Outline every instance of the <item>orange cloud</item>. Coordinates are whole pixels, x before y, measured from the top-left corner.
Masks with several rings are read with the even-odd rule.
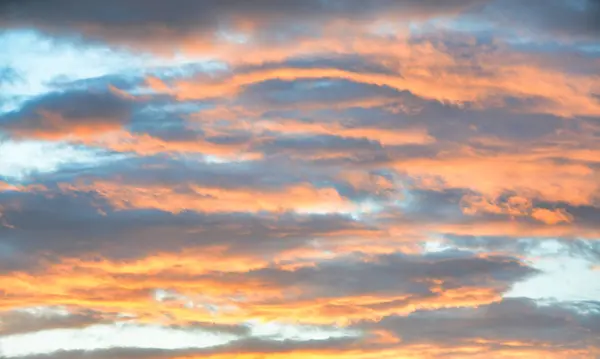
[[[150,79],[149,83],[156,91],[171,93],[181,100],[233,96],[248,85],[274,79],[289,81],[301,79],[319,79],[323,78],[342,79],[367,84],[390,87],[402,91],[407,90],[423,98],[455,103],[476,103],[484,107],[505,106],[496,99],[504,97],[512,97],[526,99],[537,98],[546,100],[541,106],[533,104],[522,110],[568,116],[584,115],[593,116],[600,114],[600,104],[592,94],[600,91],[598,79],[583,75],[569,74],[550,68],[537,66],[531,59],[520,57],[518,65],[510,65],[503,58],[516,56],[504,48],[501,53],[489,55],[472,54],[478,62],[486,63],[487,74],[465,71],[464,67],[443,48],[436,48],[430,43],[414,44],[408,38],[398,37],[391,39],[358,37],[351,46],[330,44],[329,51],[358,54],[384,59],[395,59],[399,65],[390,68],[390,72],[397,74],[363,73],[334,68],[282,68],[253,71],[218,79],[204,78],[176,81],[171,88],[156,79]],[[293,51],[288,53],[283,52],[278,60],[282,61],[288,56],[293,56]],[[306,44],[312,50],[319,44]]]
[[[316,297],[303,301],[285,300],[274,305],[270,303],[266,305],[258,303],[247,308],[247,315],[252,318],[261,318],[268,321],[286,318],[293,318],[307,323],[320,324],[332,324],[345,325],[362,320],[377,320],[390,315],[406,315],[417,310],[430,310],[459,307],[470,307],[492,303],[501,300],[501,294],[498,290],[491,288],[480,288],[466,287],[455,289],[442,289],[433,287],[433,292],[437,294],[428,298],[416,295],[369,295],[345,297],[323,298]]]
[[[47,140],[74,140],[91,139],[99,135],[119,130],[130,121],[134,103],[136,97],[110,86],[105,91],[77,90],[49,93],[27,101],[19,110],[7,115],[2,127],[15,137],[30,137]]]
[[[64,306],[74,310],[89,309],[112,314],[127,313],[142,322],[163,322],[167,319],[174,324],[183,324],[195,321],[206,321],[225,324],[234,324],[253,319],[268,321],[292,320],[309,324],[337,324],[344,325],[363,320],[376,320],[389,315],[403,315],[419,310],[475,306],[500,301],[503,288],[465,286],[456,288],[440,279],[433,278],[422,283],[430,289],[428,294],[410,293],[398,288],[390,288],[384,291],[345,295],[327,295],[318,291],[312,293],[310,283],[297,286],[282,286],[275,281],[251,275],[256,270],[278,270],[294,276],[294,271],[315,263],[297,262],[302,266],[291,270],[280,267],[274,261],[256,256],[231,254],[223,247],[215,246],[200,250],[189,250],[178,253],[159,253],[132,260],[108,260],[91,254],[82,258],[68,258],[57,264],[49,264],[39,273],[12,272],[0,275],[0,288],[11,288],[0,291],[0,311],[33,306]],[[318,263],[324,258],[313,258]],[[164,294],[156,295],[161,289]]]
[[[405,173],[418,180],[417,186],[429,189],[454,188],[468,188],[482,194],[488,198],[496,198],[506,191],[518,193],[520,197],[541,199],[556,202],[565,202],[575,205],[589,204],[593,202],[600,188],[600,174],[587,165],[578,163],[570,163],[558,164],[548,159],[544,155],[532,154],[522,154],[516,155],[504,154],[483,156],[467,154],[453,154],[431,159],[408,159],[398,160],[394,166],[398,171]],[[431,181],[437,178],[441,181]]]
[[[461,202],[463,213],[471,215],[486,214],[484,213],[507,215],[513,217],[521,217],[528,216],[546,224],[553,225],[560,223],[572,223],[573,217],[566,210],[562,209],[551,210],[543,208],[533,208],[530,200],[526,198],[515,196],[511,196],[505,202],[499,203],[481,196],[467,195],[462,198]]]
[[[183,324],[195,321],[206,321],[224,324],[234,324],[253,319],[268,321],[292,320],[307,324],[336,324],[343,325],[362,320],[378,320],[384,316],[396,314],[407,314],[419,309],[424,310],[480,305],[498,301],[502,298],[496,290],[488,288],[463,288],[440,291],[435,296],[427,297],[403,295],[370,295],[347,297],[315,297],[302,300],[292,298],[303,294],[293,292],[283,293],[281,288],[263,282],[246,280],[234,283],[202,279],[191,274],[156,273],[151,276],[124,272],[110,273],[77,267],[68,271],[62,266],[37,276],[16,273],[0,277],[0,283],[11,288],[0,301],[0,311],[31,306],[49,306],[56,305],[80,309],[90,309],[108,313],[130,313],[137,321],[150,322],[164,321],[166,315],[173,324]],[[163,295],[166,299],[155,300],[155,290],[164,288],[172,294]],[[217,308],[217,313],[212,312],[210,307]]]
[[[252,189],[206,187],[190,184],[180,188],[164,187],[152,185],[143,187],[132,185],[107,182],[95,182],[88,185],[83,184],[74,186],[67,184],[61,185],[64,191],[75,190],[96,192],[107,199],[115,208],[120,210],[145,208],[154,209],[177,213],[187,210],[212,213],[217,212],[258,212],[263,211],[276,212],[289,211],[325,213],[330,212],[346,212],[354,210],[357,206],[349,200],[343,197],[333,188],[317,188],[307,183],[294,185],[281,189],[266,190]]]
[[[82,122],[65,119],[61,114],[49,111],[40,110],[39,114],[42,118],[43,125],[38,128],[12,129],[11,132],[14,136],[21,137],[33,137],[44,140],[84,139],[94,138],[100,134],[119,130],[123,125],[117,121],[111,120],[104,118],[87,118]]]
[[[5,191],[11,191],[18,190],[19,188],[18,186],[14,185],[1,181],[0,182],[0,192]]]
[[[375,343],[371,345],[344,347],[332,349],[325,348],[315,349],[294,348],[263,351],[258,350],[232,353],[223,352],[216,354],[204,353],[200,355],[181,356],[171,359],[197,359],[201,358],[218,359],[282,359],[286,358],[295,359],[389,359],[434,359],[438,358],[459,359],[469,358],[476,359],[487,359],[491,357],[501,359],[529,358],[534,359],[561,359],[565,358],[582,359],[593,359],[597,352],[594,348],[586,349],[565,349],[544,345],[540,343],[514,342],[474,340],[464,343],[453,345],[431,344]]]
[[[238,160],[254,160],[262,158],[262,154],[250,150],[250,143],[222,144],[210,142],[200,138],[190,141],[171,140],[167,141],[161,139],[147,134],[134,134],[124,131],[115,131],[102,136],[96,136],[95,138],[86,140],[85,144],[103,147],[120,152],[132,152],[141,155],[153,155],[168,152],[193,153],[200,153],[206,155],[218,156],[225,159]]]
[[[407,279],[409,289],[384,282],[381,289],[371,277],[403,275],[403,270],[374,271],[374,276],[346,276],[347,266],[335,267],[335,261],[364,255],[366,263],[381,254],[423,255],[422,242],[449,234],[477,236],[600,238],[600,229],[580,222],[564,208],[537,208],[538,202],[552,202],[576,206],[597,206],[600,190],[598,128],[582,122],[600,115],[600,62],[580,57],[585,69],[541,56],[523,53],[495,39],[487,46],[473,36],[428,34],[409,35],[407,21],[400,30],[388,31],[390,16],[374,21],[336,20],[319,27],[318,37],[299,36],[292,41],[275,41],[261,32],[271,19],[227,18],[244,39],[242,45],[221,32],[209,35],[191,26],[186,32],[145,24],[117,43],[130,43],[136,37],[144,49],[181,49],[181,53],[224,62],[230,70],[171,80],[148,77],[142,89],[122,90],[109,86],[112,101],[86,106],[95,96],[68,96],[56,107],[53,98],[30,102],[32,111],[16,111],[28,115],[11,122],[10,134],[99,147],[136,156],[175,157],[177,153],[211,155],[219,160],[254,161],[279,156],[312,171],[305,182],[270,187],[203,185],[190,181],[170,185],[114,180],[61,183],[59,195],[40,184],[16,185],[0,182],[0,194],[9,199],[0,206],[0,235],[9,239],[0,247],[0,260],[27,257],[37,265],[29,271],[12,270],[11,264],[0,271],[0,310],[49,305],[66,306],[70,311],[97,310],[112,318],[124,313],[141,322],[182,325],[195,323],[238,324],[251,320],[347,325],[352,323],[377,322],[387,316],[461,307],[474,307],[499,302],[509,284],[453,280],[424,271],[426,279]],[[111,216],[142,214],[148,209],[165,211],[170,218],[191,210],[229,220],[223,227],[234,228],[242,249],[217,238],[223,245],[205,246],[204,237],[215,236],[209,225],[176,228],[202,240],[197,248],[174,248],[178,253],[151,253],[142,258],[115,260],[88,253],[55,263],[44,260],[27,236],[41,236],[45,222],[33,223],[41,213],[49,223],[57,211],[34,207],[33,215],[20,207],[18,192],[39,192],[40,197],[91,192],[112,205]],[[196,357],[219,359],[300,358],[326,359],[469,358],[593,358],[600,354],[596,348],[571,349],[551,343],[479,338],[447,343],[415,344],[386,330],[366,331],[365,337],[336,348],[310,342],[289,350],[287,341],[264,350],[259,346],[228,352],[226,346]],[[387,96],[334,101],[316,99],[269,106],[245,103],[248,87],[270,80],[294,81],[332,79],[385,87]],[[473,121],[472,132],[485,131],[485,110],[502,109],[507,116],[523,112],[571,118],[555,133],[526,142],[519,136],[512,141],[492,137],[444,136],[444,126],[427,128],[435,115],[452,124],[465,108],[465,122]],[[242,251],[255,245],[253,229],[226,212],[272,217],[302,213],[361,213],[362,207],[349,198],[374,195],[378,197],[377,209],[352,216],[356,226],[336,231],[315,228],[297,245],[282,242],[302,236],[303,230],[291,225],[259,251]],[[202,135],[167,140],[148,134],[129,133],[123,126],[142,105],[160,106],[165,99],[182,101],[215,99],[215,107],[178,118]],[[298,135],[323,135],[377,142],[366,149],[330,146],[261,152],[275,140]],[[398,205],[411,190],[447,191],[460,189],[467,193],[451,214],[426,204]],[[352,107],[383,109],[391,122],[411,120],[418,111],[424,120],[407,130],[374,127],[379,121],[350,126],[354,114],[339,111]],[[332,110],[341,119],[312,122],[269,116],[276,111],[315,117],[318,109]],[[116,40],[126,28],[82,26],[81,34]],[[56,175],[35,174],[31,180],[63,181],[75,170]],[[146,226],[133,235],[142,246],[153,226]],[[324,187],[309,182],[311,178],[340,180],[338,184]],[[49,236],[48,242],[63,232],[74,238],[78,234],[67,225]],[[390,88],[425,100],[405,101]],[[80,171],[84,173],[113,173],[114,167]],[[156,35],[157,39],[137,35],[140,29]],[[327,278],[328,264],[340,271]],[[353,60],[373,70],[356,70]],[[239,134],[239,141],[216,141]],[[305,160],[330,160],[306,165]],[[87,246],[88,237],[76,238]],[[166,235],[163,243],[176,243]],[[522,120],[538,121],[535,115]],[[162,238],[159,230],[151,239]]]
[[[430,143],[435,140],[424,130],[394,130],[390,129],[357,127],[352,128],[333,123],[304,123],[292,120],[283,120],[276,122],[271,122],[263,121],[253,124],[254,129],[263,129],[284,134],[331,135],[349,138],[363,138],[379,142],[383,145],[422,144]]]
[[[532,213],[532,217],[540,221],[551,225],[563,222],[569,223],[572,222],[573,218],[569,213],[562,209],[551,210],[542,208],[535,208]]]
[[[474,215],[482,213],[501,214],[512,216],[525,216],[531,209],[532,205],[529,199],[511,195],[505,203],[495,203],[495,201],[480,196],[472,195],[465,195],[461,200],[462,210],[464,214]]]
[[[459,235],[476,236],[497,236],[538,238],[547,238],[556,237],[575,238],[573,237],[595,240],[600,236],[600,230],[592,228],[586,228],[572,225],[568,223],[558,223],[554,225],[521,223],[516,221],[478,221],[473,223],[461,224],[446,224],[428,225],[428,233],[443,233]],[[392,234],[401,233],[405,233],[408,229],[401,227],[389,230]]]
[[[41,184],[29,184],[25,185],[21,184],[11,184],[4,182],[0,181],[0,192],[5,191],[16,191],[20,192],[37,191],[43,191],[48,189],[43,185]]]

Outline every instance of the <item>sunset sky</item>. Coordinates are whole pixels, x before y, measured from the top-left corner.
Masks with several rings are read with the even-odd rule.
[[[5,0],[0,2],[0,357],[10,359],[391,359],[600,358],[600,0]]]

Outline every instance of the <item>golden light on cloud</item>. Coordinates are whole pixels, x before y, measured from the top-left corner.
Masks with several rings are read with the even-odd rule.
[[[24,359],[109,358],[243,358],[381,359],[390,358],[596,358],[600,353],[600,270],[600,73],[599,6],[592,0],[513,1],[495,0],[435,1],[297,1],[91,0],[21,1],[0,3],[0,43],[5,61],[0,68],[0,357]]]

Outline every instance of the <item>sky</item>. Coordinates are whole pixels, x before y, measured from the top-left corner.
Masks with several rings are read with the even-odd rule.
[[[0,2],[0,357],[10,359],[275,359],[600,358],[600,1],[594,0],[55,0],[10,0]]]

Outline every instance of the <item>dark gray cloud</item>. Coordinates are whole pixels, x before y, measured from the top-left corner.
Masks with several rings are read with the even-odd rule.
[[[256,146],[257,149],[267,154],[277,156],[288,155],[292,157],[308,159],[313,158],[326,157],[330,155],[336,155],[340,157],[359,157],[363,155],[371,156],[375,155],[379,152],[383,155],[382,147],[380,143],[366,139],[348,138],[332,135],[326,135],[306,134],[308,135],[288,136],[280,136],[273,139],[264,141]]]
[[[398,74],[385,64],[387,59],[391,64],[395,60],[392,56],[388,59],[383,56],[376,59],[372,59],[367,56],[356,54],[316,54],[311,56],[305,55],[301,57],[290,57],[284,63],[271,61],[266,63],[249,65],[243,64],[235,68],[235,73],[247,73],[259,70],[268,70],[282,68],[323,69],[324,68],[341,68],[353,72],[372,73],[393,75]]]
[[[509,298],[497,303],[471,308],[457,308],[432,311],[418,311],[405,316],[394,316],[388,317],[377,323],[368,324],[367,327],[384,328],[394,333],[406,343],[431,343],[456,346],[473,344],[481,338],[502,347],[503,342],[521,342],[534,348],[540,344],[558,348],[583,349],[600,344],[599,338],[600,330],[600,303],[596,302],[582,303],[576,307],[566,304],[558,303],[543,305],[526,298]]]
[[[424,190],[410,187],[410,178],[397,178],[399,190],[365,189],[357,188],[340,178],[337,167],[322,168],[309,163],[273,158],[263,161],[216,163],[189,162],[182,156],[126,158],[87,168],[67,168],[51,174],[33,174],[25,184],[43,185],[45,190],[0,192],[2,222],[13,227],[1,226],[2,244],[1,250],[7,254],[2,266],[5,270],[17,267],[36,266],[36,258],[42,253],[50,253],[52,257],[97,251],[114,257],[132,257],[149,254],[156,250],[167,251],[185,247],[201,247],[219,244],[230,246],[232,252],[266,256],[281,250],[306,246],[312,238],[346,230],[365,230],[373,235],[392,226],[398,226],[416,234],[421,227],[436,232],[443,225],[484,226],[501,225],[510,221],[537,228],[543,225],[527,217],[512,218],[507,214],[481,214],[476,216],[464,214],[461,209],[461,198],[473,192],[467,189]],[[171,213],[149,208],[118,210],[110,203],[97,183],[134,188],[169,188],[180,194],[195,194],[190,186],[252,191],[277,191],[292,185],[311,183],[316,187],[335,188],[341,195],[354,200],[398,200],[404,202],[403,208],[393,206],[373,215],[366,215],[366,222],[343,215],[308,216],[288,214],[276,217],[267,214],[225,213],[202,213],[189,210],[178,213]],[[595,229],[594,208],[582,208],[582,213],[565,206],[582,229]],[[299,145],[309,148],[318,144],[319,137],[309,137],[306,142],[278,142],[274,152]],[[478,237],[456,236],[457,245],[478,247]],[[343,141],[341,151],[352,152],[351,146],[368,141]],[[499,236],[498,245],[516,244],[517,240]],[[321,144],[321,151],[333,150],[328,144],[336,141]],[[454,238],[450,229],[444,230],[448,238]],[[498,249],[491,243],[487,243],[489,249]],[[555,208],[557,204],[545,204],[549,208]]]
[[[167,359],[175,357],[221,355],[225,354],[232,355],[247,353],[252,353],[258,355],[266,355],[280,353],[291,353],[295,351],[308,351],[350,349],[360,341],[355,338],[331,338],[324,340],[301,341],[289,340],[285,340],[281,341],[256,338],[242,338],[221,346],[213,347],[205,349],[188,349],[170,350],[148,349],[126,348],[117,348],[105,350],[85,351],[65,351],[44,355],[26,356],[20,359],[78,359],[82,358],[91,359],[111,359],[115,358],[126,359]]]
[[[276,0],[261,0],[250,3],[242,0],[204,0],[200,1],[188,0],[178,0],[171,2],[134,0],[120,1],[113,0],[104,2],[61,0],[50,4],[40,1],[30,0],[28,1],[5,1],[0,11],[6,14],[0,24],[11,27],[28,27],[33,26],[52,33],[89,36],[97,39],[117,41],[149,41],[168,38],[175,39],[199,31],[210,34],[230,27],[235,20],[244,19],[269,27],[277,24],[281,30],[299,34],[310,33],[310,28],[300,28],[299,24],[318,24],[334,18],[351,18],[356,19],[373,18],[379,15],[414,16],[426,16],[448,12],[456,12],[483,0],[429,0],[425,1],[409,0],[396,1],[390,0],[382,0],[367,2],[357,0],[343,1],[338,0],[330,1],[313,0],[298,2],[284,2]],[[271,32],[265,32],[263,36],[276,40]],[[285,31],[278,31],[278,37],[284,36]]]
[[[251,109],[255,106],[267,107],[271,109],[288,106],[306,106],[324,104],[331,106],[339,104],[352,108],[352,102],[356,102],[355,106],[360,106],[357,101],[365,101],[377,99],[382,100],[392,100],[400,97],[401,92],[388,87],[362,84],[344,80],[326,79],[318,80],[301,80],[291,81],[271,80],[247,86],[238,99],[242,104],[247,104]]]
[[[122,184],[142,186],[147,185],[172,186],[180,185],[182,189],[187,185],[194,185],[232,189],[240,188],[270,190],[280,189],[290,185],[311,182],[334,182],[336,169],[316,171],[310,163],[292,163],[282,160],[229,162],[219,163],[188,160],[186,155],[173,154],[147,157],[131,157],[88,168],[81,168],[71,171],[67,170],[49,174],[42,174],[31,177],[28,183],[39,183],[49,186],[54,186],[60,183],[66,183],[76,180],[91,184],[95,181],[117,181]]]
[[[596,0],[535,0],[524,2],[516,0],[496,0],[491,2],[484,13],[492,19],[497,21],[501,24],[508,24],[522,28],[527,28],[533,32],[557,36],[574,37],[578,39],[596,40],[600,38],[600,2]]]
[[[410,295],[412,300],[412,296],[422,299],[439,296],[431,291],[434,281],[440,280],[444,290],[458,289],[463,287],[494,288],[501,292],[517,281],[537,272],[514,258],[497,256],[493,257],[479,258],[468,252],[447,251],[433,254],[419,255],[396,254],[380,256],[370,260],[348,257],[344,257],[319,264],[313,267],[305,267],[292,271],[270,268],[261,269],[242,274],[232,273],[218,276],[219,280],[226,282],[239,283],[256,280],[279,287],[285,292],[293,288],[302,290],[302,296],[306,298],[323,297],[337,297],[390,294],[392,295],[402,293]]]
[[[545,239],[540,238],[536,239],[526,238],[514,238],[502,236],[486,236],[458,235],[448,234],[444,236],[444,240],[446,240],[453,246],[470,250],[498,252],[508,252],[523,255],[529,253],[533,250],[544,244]],[[554,237],[551,241],[555,241]]]
[[[96,253],[112,258],[134,258],[149,255],[156,252],[177,252],[184,248],[200,248],[221,245],[229,248],[228,254],[243,254],[267,259],[279,251],[306,246],[316,237],[327,237],[341,231],[377,231],[346,216],[336,215],[306,215],[282,214],[276,217],[237,213],[210,214],[187,211],[176,214],[150,209],[140,209],[116,211],[98,193],[73,191],[68,193],[55,192],[45,193],[31,193],[5,192],[1,193],[3,207],[2,219],[12,227],[0,226],[0,253],[3,259],[0,264],[0,268],[5,271],[20,269],[38,269],[61,258]]]
[[[407,203],[406,207],[400,215],[408,221],[422,221],[440,223],[450,222],[459,223],[470,219],[462,213],[460,206],[461,199],[472,192],[467,189],[450,188],[438,191],[433,190],[417,189],[410,190],[404,199]]]
[[[389,316],[380,321],[358,323],[350,328],[362,330],[368,337],[368,331],[387,331],[402,339],[401,343],[391,344],[371,343],[364,341],[365,337],[331,338],[324,340],[300,341],[289,340],[281,341],[245,337],[221,346],[204,349],[159,350],[153,349],[116,348],[108,350],[59,352],[46,355],[28,356],[23,359],[72,359],[85,357],[92,359],[125,358],[144,358],[159,359],[197,355],[252,353],[262,355],[308,351],[320,351],[340,354],[360,348],[363,353],[376,353],[383,350],[411,348],[414,344],[429,344],[435,346],[440,357],[454,357],[465,356],[460,350],[465,345],[471,348],[479,348],[479,353],[487,353],[492,356],[497,352],[523,351],[542,356],[541,351],[576,350],[586,351],[598,345],[600,314],[599,303],[595,302],[566,304],[560,303],[540,305],[526,298],[511,298],[495,303],[474,308],[451,308],[428,311],[418,311],[406,316]],[[516,348],[514,343],[521,343]]]
[[[67,315],[61,312],[61,308],[42,309],[38,308],[28,309],[30,310],[10,311],[0,312],[0,335],[5,336],[45,330],[72,328],[80,328],[95,324],[110,323],[116,316],[106,313],[102,313],[90,310],[80,310],[76,312],[72,312]]]
[[[552,255],[562,257],[569,256],[576,259],[585,261],[594,266],[600,265],[600,243],[595,239],[588,240],[573,238],[563,238],[552,236],[545,238],[512,237],[506,236],[486,236],[456,235],[448,234],[444,236],[444,241],[451,246],[473,251],[503,253],[509,253],[519,256],[528,256],[532,253],[551,252],[557,248],[561,248]]]
[[[160,113],[152,114],[147,113],[135,117],[132,123],[129,127],[130,131],[135,134],[147,134],[153,137],[169,142],[186,142],[192,144],[196,141],[203,139],[203,131],[191,129],[186,120],[177,114]]]
[[[460,107],[418,97],[408,91],[397,91],[383,87],[360,84],[344,81],[339,83],[353,83],[338,89],[335,85],[337,81],[331,81],[333,93],[324,96],[318,94],[331,90],[326,87],[320,88],[295,88],[294,82],[284,84],[282,93],[276,93],[280,98],[269,98],[269,89],[259,96],[261,101],[270,101],[261,115],[265,118],[274,120],[282,118],[316,119],[323,123],[337,123],[341,118],[346,126],[383,129],[391,131],[406,131],[424,129],[438,141],[422,147],[423,157],[429,157],[432,152],[448,150],[450,146],[467,142],[478,149],[497,152],[510,150],[515,148],[494,148],[492,144],[473,143],[473,139],[479,137],[493,138],[525,145],[532,145],[532,140],[557,139],[556,133],[567,131],[580,131],[580,119],[567,119],[547,114],[527,113],[526,108],[511,104],[512,99],[506,99],[510,107],[482,109],[468,103]],[[378,106],[365,107],[358,104],[352,107],[351,100],[358,99],[385,99],[391,102]],[[281,106],[287,102],[291,104],[306,104],[309,99],[322,106],[318,108],[311,108],[307,106],[297,109]],[[326,105],[331,102],[335,104],[344,99],[349,100],[347,106],[337,108]],[[391,111],[395,106],[407,108],[408,111]],[[406,155],[404,148],[394,156]],[[293,88],[295,96],[291,94],[285,97]]]
[[[132,73],[120,73],[116,74],[109,74],[102,76],[72,80],[74,79],[64,76],[59,76],[51,80],[48,85],[58,91],[67,92],[71,91],[92,92],[102,93],[107,91],[105,90],[111,86],[126,91],[135,89],[142,85],[144,81],[142,74]]]
[[[346,115],[348,120],[358,124],[369,123],[374,126],[399,130],[404,129],[414,128],[416,123],[426,129],[439,141],[456,143],[469,140],[476,136],[492,136],[503,140],[518,141],[530,141],[534,139],[539,139],[552,134],[559,130],[569,128],[574,125],[561,117],[549,115],[519,112],[512,108],[490,108],[485,110],[474,108],[468,103],[461,108],[450,104],[443,104],[437,101],[425,100],[404,91],[400,103],[419,110],[411,113],[393,113],[384,107],[371,108],[367,109],[357,108],[347,111]]]
[[[68,91],[46,94],[28,101],[19,109],[0,116],[0,129],[10,132],[16,136],[51,138],[72,134],[79,135],[117,129],[129,121],[134,105],[133,101],[123,97],[111,91],[82,91]]]

